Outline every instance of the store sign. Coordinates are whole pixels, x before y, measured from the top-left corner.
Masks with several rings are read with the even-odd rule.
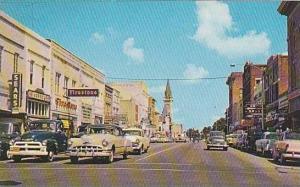
[[[66,112],[72,111],[76,111],[77,109],[77,105],[74,104],[68,101],[64,101],[59,98],[56,98],[55,102],[57,107],[57,108],[62,109],[62,108],[66,110]]]
[[[99,95],[99,89],[68,89],[68,96],[71,97],[98,97]]]
[[[14,73],[12,76],[12,113],[17,114],[15,113],[19,113],[19,108],[21,104],[21,100],[22,86],[22,74],[18,73]]]
[[[28,98],[37,100],[42,101],[49,103],[50,103],[51,100],[50,95],[48,95],[40,93],[30,90],[27,91],[27,96]]]

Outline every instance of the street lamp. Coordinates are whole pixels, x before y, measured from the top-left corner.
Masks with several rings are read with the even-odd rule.
[[[262,96],[262,106],[261,104],[262,108],[262,130],[264,130],[264,110],[265,96],[264,92],[265,92],[264,80],[264,76],[262,74],[262,93],[263,91]],[[230,64],[230,67],[236,67],[237,65],[242,66],[244,65],[241,64]],[[253,67],[257,69],[262,72],[265,71],[261,69],[254,65],[250,65]]]

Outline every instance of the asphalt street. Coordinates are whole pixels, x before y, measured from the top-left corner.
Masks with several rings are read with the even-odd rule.
[[[279,166],[270,159],[261,157],[230,148],[226,151],[220,150],[205,150],[206,147],[203,141],[199,143],[182,143],[152,144],[151,149],[148,153],[141,155],[130,155],[128,159],[116,158],[115,162],[111,164],[107,164],[100,162],[94,163],[92,159],[81,159],[78,164],[71,164],[69,159],[63,155],[59,155],[53,163],[44,163],[38,159],[30,158],[25,159],[20,163],[15,163],[9,160],[4,161],[0,161],[0,186],[6,185],[31,186],[120,186],[224,186],[300,186],[300,163],[290,163],[286,166]]]

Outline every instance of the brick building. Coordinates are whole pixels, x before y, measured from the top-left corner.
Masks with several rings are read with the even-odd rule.
[[[255,96],[255,87],[259,85],[261,83],[263,75],[263,72],[266,67],[266,65],[264,65],[254,64],[250,62],[246,62],[244,66],[243,83],[243,117],[244,121],[247,126],[259,126],[261,123],[261,117],[262,112],[261,109],[261,105],[257,104],[256,105]]]
[[[291,121],[290,125],[293,130],[300,131],[300,2],[290,2],[282,1],[278,9],[279,12],[287,17],[287,29],[288,53],[289,75],[288,99],[289,101],[289,117]]]
[[[266,123],[267,127],[279,127],[280,125],[285,126],[287,125],[288,101],[288,55],[273,55],[268,59],[266,71],[265,69],[264,74],[264,78],[265,98],[265,102],[266,110],[265,108],[266,116]]]
[[[232,129],[239,124],[241,120],[241,115],[240,117],[241,109],[242,111],[240,100],[241,102],[241,97],[240,92],[241,94],[241,89],[243,89],[243,73],[241,72],[233,72],[228,78],[226,83],[229,87],[229,106],[227,112],[227,118],[230,129]]]

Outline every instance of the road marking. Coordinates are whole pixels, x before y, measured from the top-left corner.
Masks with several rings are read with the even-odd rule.
[[[142,158],[135,160],[136,161],[144,160],[150,157],[154,156],[163,152],[164,152],[174,149],[183,145],[186,145],[184,144],[181,144],[174,146],[164,150],[162,150],[158,152],[154,153]]]

